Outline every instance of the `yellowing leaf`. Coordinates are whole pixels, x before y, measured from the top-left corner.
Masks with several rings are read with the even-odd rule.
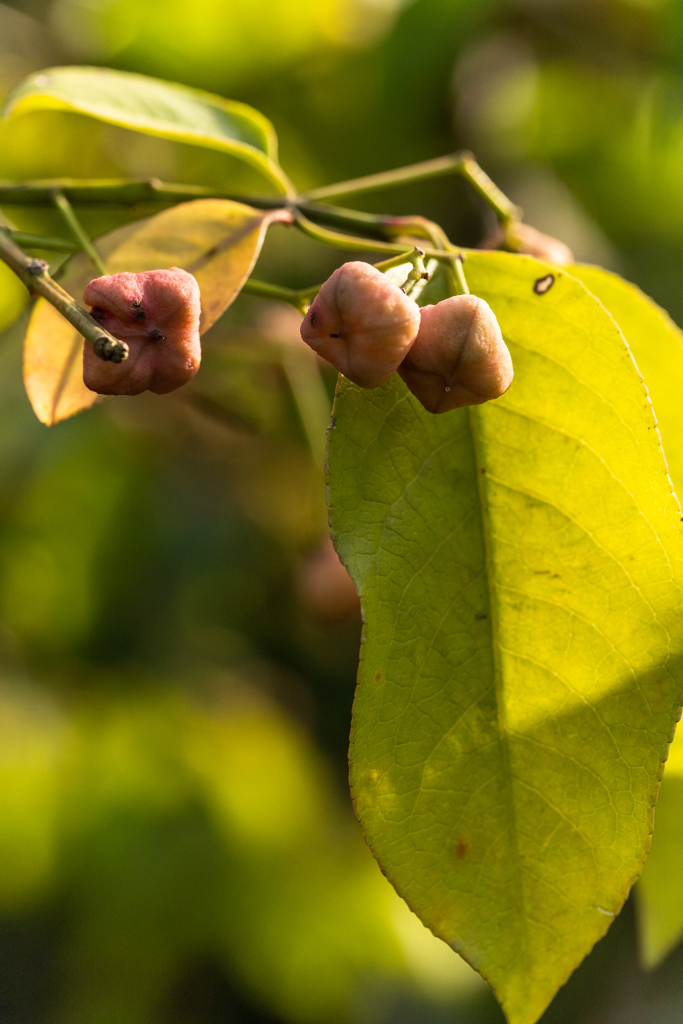
[[[339,385],[328,449],[331,524],[337,547],[362,596],[365,624],[352,733],[351,775],[356,811],[381,867],[417,915],[489,980],[512,1024],[533,1024],[572,971],[608,928],[639,873],[649,845],[653,807],[666,750],[680,706],[683,644],[681,513],[671,491],[647,395],[619,329],[597,300],[571,275],[530,258],[502,253],[470,253],[466,266],[471,290],[489,301],[514,358],[515,379],[509,392],[495,402],[434,417],[424,410],[396,376],[379,390],[363,391],[343,379]]]
[[[23,370],[25,387],[34,412],[40,421],[49,426],[68,418],[92,406],[101,400],[99,395],[87,389],[83,381],[82,359],[83,337],[43,298],[37,301],[31,316],[24,342],[24,357]]]
[[[236,297],[252,270],[260,251],[267,228],[273,222],[291,222],[291,215],[285,210],[263,211],[230,200],[212,199],[199,199],[170,208],[152,217],[117,230],[104,238],[100,247],[110,274],[126,270],[136,273],[152,269],[178,266],[193,274],[200,286],[202,307],[201,324],[202,333],[209,329]],[[84,255],[73,262],[85,263]]]
[[[192,273],[200,285],[202,307],[201,332],[206,331],[234,300],[251,271],[259,253],[268,225],[274,221],[289,221],[289,214],[282,210],[261,211],[230,200],[200,199],[170,208],[154,216],[122,227],[97,240],[96,246],[110,273],[144,271],[178,266]],[[24,379],[27,392],[37,417],[50,426],[92,406],[100,398],[84,386],[82,379],[82,338],[51,305],[41,299],[36,304],[26,333],[24,353]],[[60,283],[79,303],[86,284],[97,274],[87,256],[79,254],[70,261]]]
[[[618,322],[642,372],[652,400],[673,482],[679,496],[683,495],[683,402],[681,396],[683,384],[683,334],[662,309],[633,285],[614,274],[596,267],[576,266],[569,269],[572,275],[579,277]],[[680,869],[683,846],[683,730],[679,729],[672,745],[658,797],[652,846],[637,887],[639,937],[643,961],[649,967],[656,967],[683,938],[683,880]]]

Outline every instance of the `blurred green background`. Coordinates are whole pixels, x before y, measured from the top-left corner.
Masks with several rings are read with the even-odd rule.
[[[297,400],[311,383],[291,308],[243,296],[207,336],[203,367],[192,386],[171,396],[117,399],[49,430],[35,420],[21,386],[22,320],[3,334],[0,354],[0,1024],[500,1024],[503,1018],[486,986],[406,909],[376,867],[353,818],[346,783],[346,750],[360,631],[358,603],[327,542],[321,468],[310,454]],[[19,0],[0,6],[0,93],[41,67],[63,63],[100,64],[173,79],[248,102],[272,118],[280,138],[282,164],[300,188],[308,188],[469,147],[535,226],[567,241],[580,259],[618,269],[683,321],[683,3],[676,0],[188,0]],[[683,955],[678,950],[652,975],[639,966],[632,902],[546,1012],[545,1024],[675,1024],[683,1019]],[[73,174],[154,174],[168,181],[208,180],[214,157],[65,116],[63,141],[35,117],[24,166],[0,153],[2,178],[71,166]],[[444,179],[362,197],[365,210],[427,214],[463,244],[476,245],[491,226],[487,213],[459,181]],[[311,285],[345,258],[276,226],[260,259],[257,276],[291,286]],[[327,403],[335,385],[326,375]]]

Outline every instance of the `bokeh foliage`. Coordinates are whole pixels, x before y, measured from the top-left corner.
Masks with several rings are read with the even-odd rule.
[[[326,532],[320,477],[309,453],[292,386],[296,331],[286,312],[243,298],[207,338],[204,369],[185,396],[108,403],[49,432],[34,421],[20,389],[19,329],[3,335],[0,429],[0,540],[3,689],[0,898],[4,915],[0,1020],[100,1022],[319,1021],[499,1021],[498,1011],[467,969],[408,915],[377,871],[352,821],[345,789],[345,753],[359,634],[357,610],[343,602],[326,616],[311,598],[313,556]],[[680,323],[683,207],[680,184],[683,21],[677,1],[572,0],[560,5],[517,0],[415,0],[405,5],[354,0],[215,2],[18,2],[0,8],[0,77],[4,91],[26,74],[50,64],[85,61],[166,77],[250,103],[276,123],[284,168],[302,188],[470,146],[536,225],[566,238],[584,261],[606,261],[650,292]],[[21,162],[0,155],[2,177],[61,174],[77,155],[82,175],[155,175],[174,182],[223,181],[226,157],[164,139],[147,139],[64,112],[59,137],[38,112],[15,123],[24,136]],[[620,1021],[627,1005],[634,1021],[667,1021],[683,1007],[679,956],[650,982],[636,966],[630,915],[622,918],[546,1015],[548,1021]],[[479,208],[457,183],[445,180],[366,198],[367,208],[432,216],[458,241],[476,245],[487,226]],[[308,285],[334,266],[329,254],[304,238],[290,251],[282,229],[273,229],[260,259],[259,275],[292,286]],[[678,820],[674,775],[661,815],[670,817],[673,845],[652,854],[675,864]],[[5,210],[24,229],[58,233],[57,215]],[[679,938],[675,913],[647,947],[653,962]],[[83,217],[92,234],[119,227],[117,217],[95,207]],[[244,189],[257,185],[244,167]],[[17,288],[13,316],[25,299]]]

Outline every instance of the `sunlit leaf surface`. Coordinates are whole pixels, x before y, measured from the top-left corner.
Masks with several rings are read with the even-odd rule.
[[[673,484],[679,498],[683,497],[683,403],[681,399],[681,382],[683,378],[683,334],[667,313],[637,287],[616,274],[598,267],[577,265],[567,269],[571,274],[579,278],[607,309],[617,322],[630,348],[650,394]]]
[[[286,192],[290,186],[277,161],[277,140],[271,124],[264,116],[249,106],[179,84],[166,82],[142,75],[108,69],[81,67],[54,67],[31,75],[12,92],[4,107],[5,117],[15,117],[37,111],[71,111],[142,133],[221,151],[237,156],[256,168],[280,191]]]
[[[199,282],[202,304],[201,331],[206,331],[233,301],[253,268],[269,223],[289,217],[280,211],[260,211],[232,201],[207,199],[178,205],[149,218],[118,229],[99,239],[96,245],[110,273],[143,271],[178,266],[191,272]],[[92,406],[100,398],[84,386],[82,378],[82,338],[49,303],[40,299],[34,309],[25,338],[24,375],[26,389],[36,414],[41,421],[50,425]],[[79,303],[86,283],[98,275],[87,256],[81,253],[71,260],[60,283]]]
[[[602,302],[619,323],[643,375],[652,400],[673,482],[679,496],[683,493],[683,406],[680,383],[683,378],[683,335],[666,313],[636,287],[614,274],[596,267],[577,266],[570,268]],[[656,825],[651,849],[638,885],[638,917],[642,956],[648,967],[656,966],[678,943],[683,935],[683,882],[680,866],[683,843],[683,732],[679,731],[670,752],[656,807]]]
[[[342,379],[337,396],[328,452],[332,533],[362,595],[365,625],[351,748],[353,798],[365,832],[386,874],[423,921],[478,969],[494,988],[512,1024],[533,1024],[573,969],[608,928],[640,870],[648,846],[658,779],[680,703],[682,650],[680,512],[671,491],[648,397],[620,332],[599,303],[571,276],[528,258],[499,253],[472,253],[466,265],[469,287],[492,304],[512,353],[516,374],[511,390],[496,402],[439,416],[426,414],[396,377],[381,389],[364,392]]]

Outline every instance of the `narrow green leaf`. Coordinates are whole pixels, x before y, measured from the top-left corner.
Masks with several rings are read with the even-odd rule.
[[[284,194],[291,190],[291,185],[277,162],[277,140],[271,124],[263,115],[249,106],[182,85],[128,72],[88,67],[54,67],[30,75],[10,94],[4,106],[4,117],[13,118],[36,111],[71,111],[142,133],[220,151],[240,158],[263,174]]]
[[[439,416],[427,414],[396,377],[381,389],[363,391],[342,379],[337,395],[328,452],[332,534],[362,596],[365,626],[352,735],[351,774],[355,805],[368,839],[387,876],[421,919],[472,964],[492,985],[512,1024],[532,1024],[619,911],[648,850],[658,779],[681,702],[681,576],[680,511],[671,491],[647,395],[619,329],[597,300],[572,276],[526,257],[502,253],[471,253],[466,264],[469,287],[492,305],[512,352],[516,376],[510,391],[496,402]]]
[[[596,267],[577,266],[570,269],[605,306],[618,322],[632,351],[650,393],[672,479],[679,497],[683,492],[683,334],[666,313],[636,287],[614,274]],[[643,961],[649,967],[656,967],[683,938],[683,878],[679,869],[683,847],[683,731],[679,731],[672,745],[658,799],[656,811],[656,826],[649,855],[638,884],[639,936]]]

